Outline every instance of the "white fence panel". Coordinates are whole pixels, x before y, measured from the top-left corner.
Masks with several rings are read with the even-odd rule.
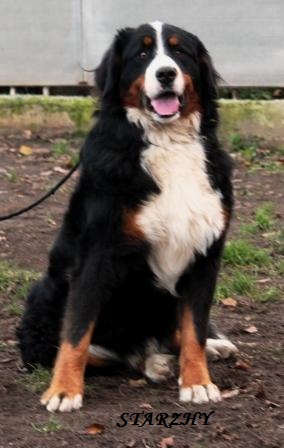
[[[81,66],[89,70],[95,67],[109,44],[116,29],[158,19],[180,26],[198,35],[203,41],[212,55],[217,69],[228,85],[235,86],[284,86],[284,28],[283,24],[284,12],[284,0],[278,0],[134,0],[0,0],[0,85],[16,86],[21,85],[75,85],[85,80],[92,82],[93,74],[84,73]]]

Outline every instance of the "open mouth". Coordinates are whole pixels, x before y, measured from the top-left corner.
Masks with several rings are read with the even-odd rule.
[[[175,116],[179,112],[183,105],[184,101],[183,96],[179,96],[173,92],[164,92],[152,99],[147,98],[147,107],[150,111],[154,112],[161,117],[165,118],[169,118]]]

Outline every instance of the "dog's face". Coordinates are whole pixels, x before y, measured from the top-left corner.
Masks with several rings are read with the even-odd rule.
[[[126,29],[119,32],[96,72],[96,84],[101,93],[103,100],[109,103],[116,102],[127,108],[140,108],[155,121],[165,123],[204,109],[204,100],[208,101],[210,95],[216,97],[216,76],[209,56],[205,48],[197,37],[179,28],[159,22],[154,22],[150,24],[145,24],[135,29]]]

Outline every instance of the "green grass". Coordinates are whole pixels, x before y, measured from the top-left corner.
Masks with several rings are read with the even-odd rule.
[[[255,139],[251,140],[246,139],[238,133],[235,133],[230,136],[230,143],[233,151],[235,152],[239,152],[244,160],[250,163],[254,161],[257,156],[258,143]]]
[[[29,374],[25,375],[21,378],[19,382],[29,391],[35,393],[40,393],[44,391],[48,386],[51,380],[51,371],[47,369],[40,366],[36,366],[33,371]]]
[[[269,252],[265,249],[259,249],[250,242],[244,239],[239,239],[230,241],[226,244],[224,252],[223,259],[225,265],[236,266],[250,265],[251,266],[262,266],[269,263],[270,259]]]
[[[240,231],[242,235],[250,234],[254,234],[259,231],[266,232],[270,231],[273,227],[275,222],[275,216],[274,205],[271,203],[264,203],[255,210],[254,216],[252,221],[246,224],[244,224],[240,227]]]
[[[256,282],[255,278],[252,274],[235,270],[233,270],[222,275],[217,285],[216,296],[217,301],[223,299],[230,297],[241,296],[241,295],[250,297],[255,294],[256,288]]]
[[[69,157],[69,162],[71,167],[75,166],[78,163],[79,159],[79,152],[75,152],[74,150],[71,150],[68,141],[64,139],[61,139],[53,145],[52,149],[52,153],[54,157],[58,158],[65,155]]]
[[[10,316],[19,316],[22,314],[23,306],[23,299],[27,296],[30,286],[31,282],[38,278],[38,274],[33,271],[29,271],[24,269],[19,268],[11,264],[1,260],[0,265],[0,293],[5,294],[8,300],[8,303],[5,308]]]
[[[253,172],[262,169],[274,173],[279,172],[283,172],[284,169],[283,164],[280,159],[283,157],[282,152],[283,148],[281,146],[272,148],[262,147],[261,140],[255,137],[245,137],[238,133],[234,133],[229,136],[229,143],[233,152],[238,154],[241,159],[248,167],[249,171]]]
[[[269,203],[266,203],[261,206],[256,210],[255,215],[255,222],[258,230],[265,231],[271,230],[273,226],[274,214],[274,209],[273,204]]]
[[[226,244],[223,256],[223,267],[217,287],[216,296],[217,301],[230,297],[244,297],[255,301],[266,302],[272,300],[280,300],[283,296],[283,286],[279,278],[284,275],[284,232],[281,228],[273,203],[268,202],[262,204],[256,209],[250,222],[241,225],[237,237]],[[235,145],[240,143],[236,136]],[[263,284],[262,280],[267,277],[267,279]]]
[[[6,176],[9,181],[13,183],[17,183],[19,181],[19,177],[15,169],[13,168],[12,168],[7,171]]]
[[[255,299],[260,301],[261,302],[267,302],[272,300],[281,299],[281,292],[278,288],[274,287],[269,287],[271,288],[259,290],[258,289]]]
[[[28,292],[31,282],[38,278],[38,274],[36,272],[19,268],[11,264],[1,260],[0,265],[0,292],[8,294],[11,297],[19,299],[24,299]]]
[[[43,423],[31,423],[32,428],[36,431],[42,433],[52,433],[60,431],[63,427],[62,423],[57,419],[53,416],[50,416],[49,420]]]
[[[232,286],[233,290],[236,294],[243,295],[250,293],[255,287],[255,281],[254,277],[250,274],[249,274],[242,272],[236,272],[234,277],[232,281]]]
[[[59,157],[66,154],[69,154],[70,148],[69,150],[69,145],[67,141],[68,140],[62,139],[54,144],[52,147],[52,153],[55,157]]]

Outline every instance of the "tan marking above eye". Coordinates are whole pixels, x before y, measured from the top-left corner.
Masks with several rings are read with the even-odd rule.
[[[176,35],[172,35],[169,39],[169,44],[174,47],[178,45],[179,45],[180,41],[179,37]]]
[[[145,36],[143,40],[144,45],[149,46],[151,46],[153,44],[153,40],[151,36]]]

